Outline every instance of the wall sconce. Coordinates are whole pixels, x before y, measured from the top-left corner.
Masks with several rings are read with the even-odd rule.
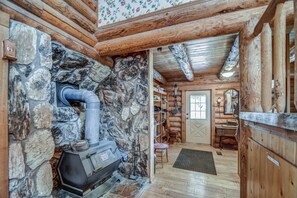
[[[217,104],[219,108],[219,118],[220,116],[220,105],[222,101],[221,97],[218,97],[217,102]]]
[[[218,97],[217,102],[217,103],[220,108],[221,101],[221,97]]]

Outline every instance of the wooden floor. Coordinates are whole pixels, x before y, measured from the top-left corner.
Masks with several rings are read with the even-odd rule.
[[[217,155],[216,152],[221,150],[215,149],[211,146],[187,143],[183,144],[170,145],[169,154],[169,163],[165,163],[163,168],[158,165],[155,177],[152,184],[148,184],[140,198],[162,198],[166,197],[179,198],[193,198],[191,197],[200,198],[237,198],[241,194],[239,193],[240,181],[237,171],[237,151],[227,150],[222,150],[222,155]],[[212,175],[180,169],[174,168],[172,167],[182,147],[185,148],[199,150],[212,151],[214,157],[217,175]]]

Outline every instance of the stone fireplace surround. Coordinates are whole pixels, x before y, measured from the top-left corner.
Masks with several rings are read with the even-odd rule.
[[[79,103],[70,107],[60,106],[57,101],[56,94],[57,83],[63,83],[75,85],[80,89],[86,89],[94,92],[99,96],[101,104],[100,125],[100,138],[114,139],[120,149],[128,153],[128,161],[121,165],[121,171],[124,176],[128,176],[132,170],[132,144],[134,140],[139,140],[141,147],[141,155],[137,161],[137,174],[141,176],[147,176],[147,159],[149,138],[148,131],[147,109],[148,105],[148,69],[147,57],[146,53],[134,54],[124,58],[120,57],[115,59],[115,67],[111,69],[92,59],[69,49],[57,42],[52,42],[50,36],[22,23],[11,20],[10,33],[11,40],[15,41],[17,46],[17,61],[9,63],[9,185],[10,197],[51,197],[53,186],[58,187],[58,179],[55,168],[63,148],[69,147],[69,143],[84,137],[84,105]]]

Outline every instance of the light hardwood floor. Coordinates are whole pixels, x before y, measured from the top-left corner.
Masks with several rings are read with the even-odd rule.
[[[163,168],[158,164],[155,177],[152,183],[147,185],[140,198],[170,198],[168,197],[177,198],[230,198],[236,198],[240,196],[239,190],[240,186],[240,180],[237,171],[237,151],[227,150],[223,150],[221,151],[223,155],[217,155],[216,150],[220,152],[220,149],[216,149],[210,146],[190,143],[180,144],[170,145],[169,152],[169,163],[165,163]],[[217,175],[213,175],[179,169],[172,167],[179,153],[182,148],[209,151],[213,152]]]

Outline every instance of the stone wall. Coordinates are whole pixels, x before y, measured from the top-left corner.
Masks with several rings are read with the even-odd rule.
[[[9,185],[10,197],[50,197],[53,184],[51,167],[49,161],[53,155],[55,146],[51,132],[52,106],[49,102],[51,90],[50,84],[51,80],[51,75],[50,70],[52,66],[51,49],[51,40],[50,36],[24,24],[15,21],[11,21],[10,32],[10,39],[16,42],[17,54],[17,61],[9,63],[9,69]]]
[[[52,78],[51,86],[52,90],[52,96],[50,102],[53,106],[52,132],[54,136],[55,143],[57,147],[70,144],[71,142],[82,139],[84,135],[85,107],[83,103],[76,103],[71,107],[63,106],[59,105],[59,101],[57,99],[57,91],[59,84],[65,84],[77,86],[78,89],[86,89],[95,92],[102,81],[110,75],[111,71],[109,67],[104,65],[77,52],[66,48],[58,42],[52,42],[53,57],[52,55],[53,62],[53,66],[51,70]]]
[[[148,75],[146,54],[140,54],[131,56],[124,58],[117,58],[115,66],[112,70],[108,67],[75,51],[67,49],[62,45],[56,42],[52,42],[53,58],[53,66],[51,70],[52,78],[51,86],[52,88],[52,96],[50,102],[53,106],[52,134],[53,134],[56,146],[55,156],[52,162],[54,172],[63,148],[67,147],[71,142],[85,138],[84,136],[85,107],[83,103],[72,104],[72,107],[60,106],[56,96],[59,84],[67,84],[77,86],[78,89],[86,89],[94,92],[98,95],[101,102],[100,125],[100,138],[113,139],[116,141],[119,148],[129,154],[129,161],[122,167],[122,171],[125,175],[129,175],[132,169],[132,144],[135,139],[141,142],[142,155],[138,160],[138,173],[143,176],[147,176],[147,158],[146,151],[148,147],[148,134],[147,107],[148,103],[147,90],[147,79]],[[55,181],[59,180],[56,173],[54,173]],[[57,188],[58,183],[54,182]]]
[[[115,59],[115,66],[111,74],[104,82],[100,84],[97,93],[102,101],[101,110],[101,133],[106,137],[110,137],[115,140],[120,149],[128,153],[128,161],[121,167],[124,174],[129,175],[133,169],[132,165],[133,161],[132,155],[133,151],[133,140],[140,144],[140,157],[136,158],[137,166],[136,174],[143,176],[147,176],[147,157],[149,144],[148,127],[148,116],[147,112],[148,108],[148,63],[147,56],[144,52],[140,54],[136,54],[123,58],[119,58]]]
[[[51,98],[50,102],[53,106],[52,133],[54,137],[56,148],[54,156],[51,162],[53,171],[54,183],[54,188],[59,189],[59,178],[56,170],[59,159],[62,153],[63,148],[67,148],[73,141],[84,139],[85,107],[83,103],[74,103],[71,107],[60,105],[57,97],[57,93],[59,89],[59,85],[66,84],[75,86],[79,89],[86,89],[95,92],[100,84],[111,72],[110,68],[80,53],[66,48],[61,44],[56,42],[52,42],[52,54],[53,66],[51,70],[52,77],[51,80]]]
[[[59,84],[68,84],[76,86],[80,89],[85,89],[93,91],[99,96],[101,103],[100,130],[100,138],[114,139],[120,149],[128,154],[128,161],[123,164],[121,170],[127,177],[132,171],[133,160],[132,156],[133,144],[135,140],[140,143],[141,154],[137,161],[137,174],[147,177],[148,129],[147,111],[148,103],[148,67],[146,54],[136,54],[123,58],[117,58],[113,70],[106,66],[77,52],[68,49],[56,42],[51,42],[50,36],[22,23],[11,21],[10,32],[10,38],[17,44],[17,61],[10,63],[9,68],[9,189],[11,197],[50,197],[53,186],[53,180],[57,181],[55,169],[62,150],[72,142],[84,138],[84,123],[85,117],[84,113],[85,107],[83,103],[74,103],[71,108],[60,105],[56,95]],[[54,177],[52,171],[54,169]]]

